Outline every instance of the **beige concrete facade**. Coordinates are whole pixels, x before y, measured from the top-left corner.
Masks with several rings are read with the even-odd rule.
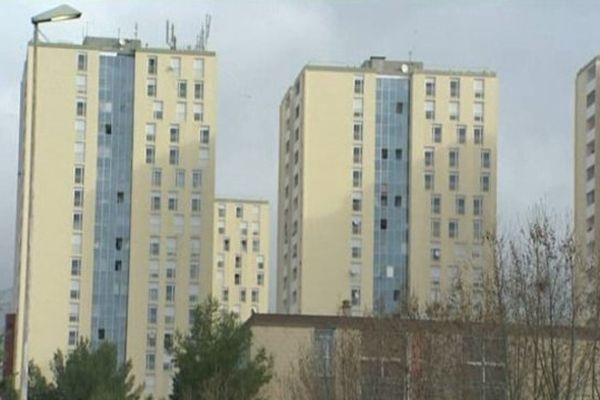
[[[213,260],[213,271],[211,293],[217,298],[224,309],[235,312],[242,320],[246,320],[254,313],[268,313],[269,301],[269,206],[267,201],[243,199],[216,199],[214,205],[214,216],[215,220],[213,241],[214,245]]]
[[[213,52],[143,48],[140,42],[88,37],[82,45],[41,43],[38,52],[36,143],[33,176],[34,193],[31,247],[28,358],[34,360],[47,374],[49,360],[57,349],[65,351],[73,347],[78,338],[89,338],[94,342],[101,341],[111,328],[92,331],[92,322],[99,311],[93,305],[111,297],[113,293],[94,293],[94,282],[107,269],[112,270],[114,266],[95,263],[95,249],[99,247],[96,229],[106,203],[97,204],[98,192],[115,189],[99,178],[101,161],[111,158],[110,150],[99,146],[99,135],[109,135],[115,126],[99,122],[99,116],[118,112],[99,100],[102,82],[110,79],[111,69],[102,69],[101,62],[123,55],[132,60],[133,102],[117,110],[129,116],[133,124],[125,133],[131,136],[131,152],[120,167],[130,170],[130,178],[116,194],[114,202],[130,204],[129,229],[124,240],[117,239],[117,250],[128,250],[128,258],[114,262],[115,273],[128,264],[128,272],[114,289],[114,296],[127,292],[124,308],[127,329],[118,333],[124,342],[125,357],[132,360],[136,383],[145,383],[147,393],[165,399],[170,391],[172,361],[165,348],[172,340],[176,330],[185,331],[189,325],[190,311],[210,290],[213,221],[214,181],[214,149],[216,130],[216,58]],[[17,325],[15,372],[19,381],[21,375],[26,279],[29,176],[32,67],[28,61],[23,85],[15,278]]]
[[[575,105],[574,142],[575,146],[574,157],[574,196],[575,234],[583,255],[590,256],[595,254],[598,241],[598,231],[596,227],[597,203],[595,199],[600,181],[595,173],[597,157],[595,149],[600,132],[597,121],[598,103],[596,99],[599,88],[598,80],[596,76],[600,60],[596,57],[578,71],[575,82]]]
[[[484,71],[427,70],[421,63],[408,63],[372,58],[359,67],[306,66],[286,93],[280,107],[277,311],[284,313],[339,315],[343,303],[348,301],[353,315],[380,309],[378,295],[385,290],[397,307],[409,296],[417,296],[421,303],[439,299],[457,274],[476,282],[482,278],[485,252],[480,243],[485,231],[494,231],[496,222],[497,82],[495,73]],[[389,148],[375,139],[387,128],[384,121],[391,105],[404,116],[396,135],[405,135],[405,148]],[[384,94],[377,94],[384,81],[395,82],[405,101],[385,105]],[[381,234],[395,222],[385,217],[392,206],[401,209],[403,224],[397,236]],[[393,240],[397,240],[397,264],[379,265],[375,262],[388,250],[380,250]],[[405,175],[395,181],[386,180],[382,173],[394,157]],[[403,195],[388,199],[386,190],[393,185],[401,186]],[[391,277],[395,279],[395,289],[382,282]]]

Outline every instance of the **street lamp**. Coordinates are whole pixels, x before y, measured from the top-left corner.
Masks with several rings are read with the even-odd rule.
[[[27,400],[28,378],[28,350],[29,320],[30,298],[31,266],[31,246],[33,211],[33,181],[35,142],[37,82],[37,53],[39,29],[39,24],[53,22],[75,19],[79,18],[83,13],[65,4],[59,6],[32,17],[30,22],[34,25],[32,65],[33,63],[32,78],[32,92],[29,155],[29,184],[27,214],[28,218],[27,227],[27,247],[25,271],[25,300],[23,318],[23,337],[21,375],[21,399]]]

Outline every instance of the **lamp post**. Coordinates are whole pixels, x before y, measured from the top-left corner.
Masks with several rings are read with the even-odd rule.
[[[31,271],[31,251],[34,189],[33,189],[35,152],[37,83],[37,57],[39,28],[39,24],[53,22],[75,19],[81,17],[81,12],[67,5],[64,4],[32,17],[30,22],[34,25],[32,65],[31,114],[29,144],[28,202],[27,211],[27,237],[26,241],[27,249],[26,254],[25,277],[25,300],[23,316],[23,323],[21,371],[21,388],[20,393],[23,400],[27,400],[28,378],[28,347],[29,325],[30,299]]]

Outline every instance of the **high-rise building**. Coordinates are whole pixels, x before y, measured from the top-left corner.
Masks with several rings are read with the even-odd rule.
[[[405,300],[415,295],[422,303],[438,299],[459,275],[472,282],[476,297],[481,295],[485,253],[482,244],[483,232],[495,229],[496,205],[496,133],[497,81],[494,72],[425,69],[422,63],[393,61],[374,56],[359,67],[305,66],[282,100],[280,111],[277,308],[280,313],[337,314],[345,304],[353,314],[374,311],[378,313],[396,312]]]
[[[575,222],[575,233],[577,241],[583,252],[590,256],[594,254],[595,246],[599,243],[598,236],[599,231],[596,227],[597,203],[595,199],[599,181],[595,172],[596,159],[595,144],[600,134],[597,119],[598,102],[596,93],[600,87],[597,77],[597,69],[600,64],[600,58],[596,57],[578,71],[576,79],[575,102],[575,157],[574,161],[575,173],[574,200]]]
[[[142,46],[139,40],[87,37],[82,44],[40,43],[38,48],[36,128],[34,134],[35,148],[30,176],[32,88],[32,49],[29,45],[22,87],[21,125],[19,159],[17,234],[15,275],[17,326],[15,372],[20,380],[24,355],[38,364],[46,374],[54,351],[72,349],[79,338],[89,338],[94,345],[106,340],[116,344],[119,360],[132,359],[136,383],[145,383],[147,393],[161,399],[171,390],[172,356],[165,350],[172,343],[176,330],[185,331],[190,321],[190,312],[198,298],[210,290],[209,278],[212,251],[214,184],[214,146],[216,114],[216,61],[214,52]],[[26,291],[31,297],[27,308]],[[32,201],[31,214],[28,207],[30,197]]]
[[[268,202],[264,201],[244,199],[216,199],[214,207],[215,213],[215,228],[213,240],[213,269],[212,290],[213,296],[219,300],[223,308],[236,313],[242,320],[246,320],[254,313],[268,313],[269,297],[269,209]]]

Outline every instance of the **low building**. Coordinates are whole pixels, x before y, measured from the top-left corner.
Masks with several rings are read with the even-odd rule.
[[[264,398],[297,400],[326,399],[482,399],[539,398],[541,393],[550,393],[550,398],[558,398],[568,392],[572,398],[587,398],[595,382],[592,372],[599,361],[593,350],[600,343],[597,331],[588,328],[482,324],[482,323],[421,320],[410,320],[394,317],[386,318],[265,314],[255,314],[246,322],[252,331],[254,348],[264,347],[274,357],[274,378],[264,390]]]

